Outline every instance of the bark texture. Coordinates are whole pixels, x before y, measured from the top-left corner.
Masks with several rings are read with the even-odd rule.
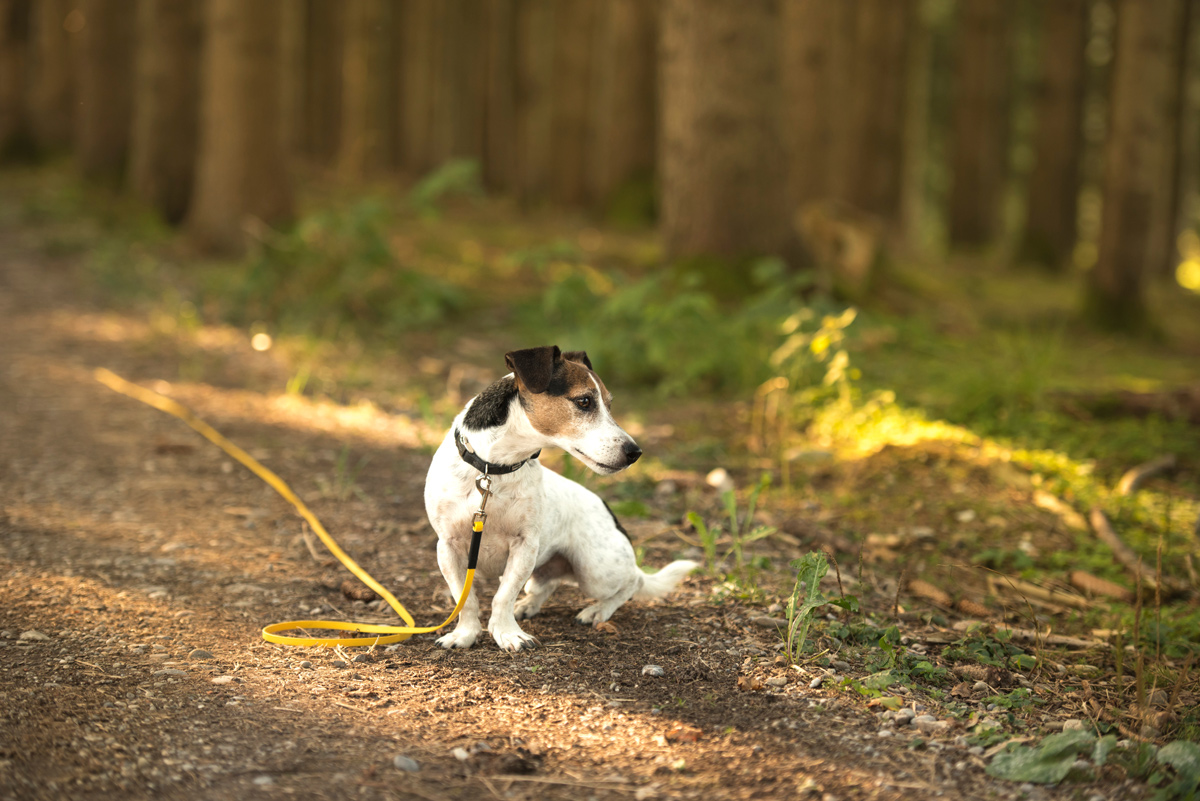
[[[950,156],[951,178],[949,221],[950,240],[953,244],[973,246],[988,244],[995,238],[1000,228],[1003,196],[1007,174],[1011,48],[1010,37],[1012,4],[1007,0],[973,0],[960,4],[956,40],[954,105],[952,110]]]
[[[199,247],[212,251],[239,252],[245,247],[245,231],[256,220],[271,225],[289,220],[292,212],[291,186],[281,143],[279,106],[280,92],[279,64],[281,0],[209,0],[206,12],[199,160],[189,219],[190,230]]]
[[[32,141],[28,91],[30,51],[30,0],[0,0],[0,158],[15,157],[32,151]]]
[[[90,179],[118,183],[125,174],[130,138],[133,101],[133,65],[136,15],[130,5],[122,0],[80,0],[78,7],[82,14],[76,75],[77,99],[75,126],[75,155],[83,175]]]
[[[140,0],[137,7],[138,43],[135,78],[136,99],[131,138],[129,184],[134,194],[155,208],[168,222],[177,223],[184,218],[192,189],[196,154],[199,95],[199,71],[201,6],[193,0]]]
[[[33,5],[34,15],[32,21],[33,75],[31,88],[30,111],[33,134],[40,150],[51,152],[68,149],[72,140],[74,113],[74,95],[71,36],[67,31],[68,17],[75,5],[70,0],[42,0]]]
[[[1105,150],[1102,223],[1097,264],[1088,275],[1086,309],[1092,321],[1106,328],[1132,330],[1147,324],[1144,287],[1155,215],[1165,213],[1165,194],[1162,190],[1163,156],[1168,137],[1170,55],[1176,7],[1175,0],[1120,0],[1117,6],[1116,42],[1110,104],[1110,125]]]
[[[344,43],[342,51],[342,91],[339,169],[344,177],[355,180],[371,177],[386,165],[388,150],[388,112],[392,107],[386,97],[387,54],[385,21],[388,11],[384,0],[345,0]]]
[[[1029,181],[1026,222],[1021,250],[1023,257],[1057,271],[1066,269],[1076,240],[1083,100],[1087,10],[1087,0],[1053,0],[1043,5],[1042,71],[1035,100],[1034,164]]]
[[[662,231],[669,256],[712,254],[734,257],[758,253],[778,253],[784,249],[788,230],[780,132],[779,38],[780,4],[775,0],[729,3],[719,0],[666,0],[663,8],[661,66],[662,123],[660,141]]]

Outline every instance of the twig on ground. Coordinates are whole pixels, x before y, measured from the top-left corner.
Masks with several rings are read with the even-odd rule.
[[[1100,578],[1084,571],[1076,570],[1071,573],[1069,579],[1070,584],[1078,590],[1085,593],[1113,598],[1117,600],[1127,602],[1132,600],[1132,592],[1121,585]]]
[[[1158,589],[1159,581],[1145,570],[1139,556],[1118,536],[1104,512],[1098,507],[1092,507],[1090,518],[1093,530],[1099,539],[1112,550],[1116,559],[1150,590]],[[1185,594],[1187,589],[1175,581],[1163,580],[1163,588],[1169,594]]]
[[[1050,588],[1045,588],[1027,581],[1009,577],[998,579],[994,577],[989,577],[989,582],[992,586],[993,591],[1001,590],[1007,587],[1020,594],[1052,603],[1083,609],[1092,609],[1094,604],[1081,596]]]
[[[1127,496],[1135,492],[1146,479],[1163,472],[1169,472],[1175,468],[1177,461],[1175,454],[1166,454],[1130,469],[1120,479],[1115,489],[1116,495]]]
[[[320,564],[324,562],[325,558],[317,549],[307,522],[302,522],[302,527],[301,532],[303,540],[310,554],[314,560]]]

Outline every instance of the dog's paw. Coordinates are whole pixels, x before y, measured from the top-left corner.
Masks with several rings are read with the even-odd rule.
[[[585,608],[573,618],[578,624],[591,626],[602,623],[610,618],[614,610],[606,609],[603,604],[597,603]]]
[[[539,644],[536,638],[526,633],[517,626],[510,628],[492,630],[493,638],[502,650],[510,652],[515,652],[535,647]]]
[[[541,604],[533,601],[530,596],[526,596],[517,602],[514,606],[514,615],[517,620],[524,620],[532,618],[540,612],[541,608]]]
[[[436,644],[447,649],[463,649],[468,648],[474,645],[479,635],[479,630],[465,630],[460,627],[436,640]]]

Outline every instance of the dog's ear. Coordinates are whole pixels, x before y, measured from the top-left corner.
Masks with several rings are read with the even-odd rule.
[[[545,392],[551,381],[556,361],[561,361],[562,355],[558,345],[512,351],[505,355],[506,366],[515,374],[521,386],[535,394]]]
[[[590,370],[594,369],[585,351],[572,351],[563,354],[563,359],[581,364]]]

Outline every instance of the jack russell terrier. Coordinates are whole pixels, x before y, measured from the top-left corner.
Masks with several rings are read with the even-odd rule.
[[[618,426],[610,412],[611,397],[584,352],[563,353],[555,346],[512,351],[504,356],[510,372],[471,400],[457,417],[433,458],[425,488],[426,513],[438,535],[438,565],[456,600],[464,587],[481,473],[489,477],[487,524],[478,552],[478,571],[500,578],[487,628],[502,650],[519,651],[538,642],[520,628],[516,620],[534,617],[563,580],[574,580],[586,597],[599,599],[576,615],[577,622],[594,625],[606,621],[630,598],[645,600],[664,597],[697,565],[693,561],[677,560],[654,575],[639,570],[628,536],[604,501],[585,487],[541,466],[537,457],[544,446],[560,447],[599,474],[613,474],[633,464],[643,454],[633,438]],[[436,641],[445,648],[469,648],[482,632],[478,596],[473,589],[462,608],[456,628]],[[517,600],[522,586],[527,594]]]

